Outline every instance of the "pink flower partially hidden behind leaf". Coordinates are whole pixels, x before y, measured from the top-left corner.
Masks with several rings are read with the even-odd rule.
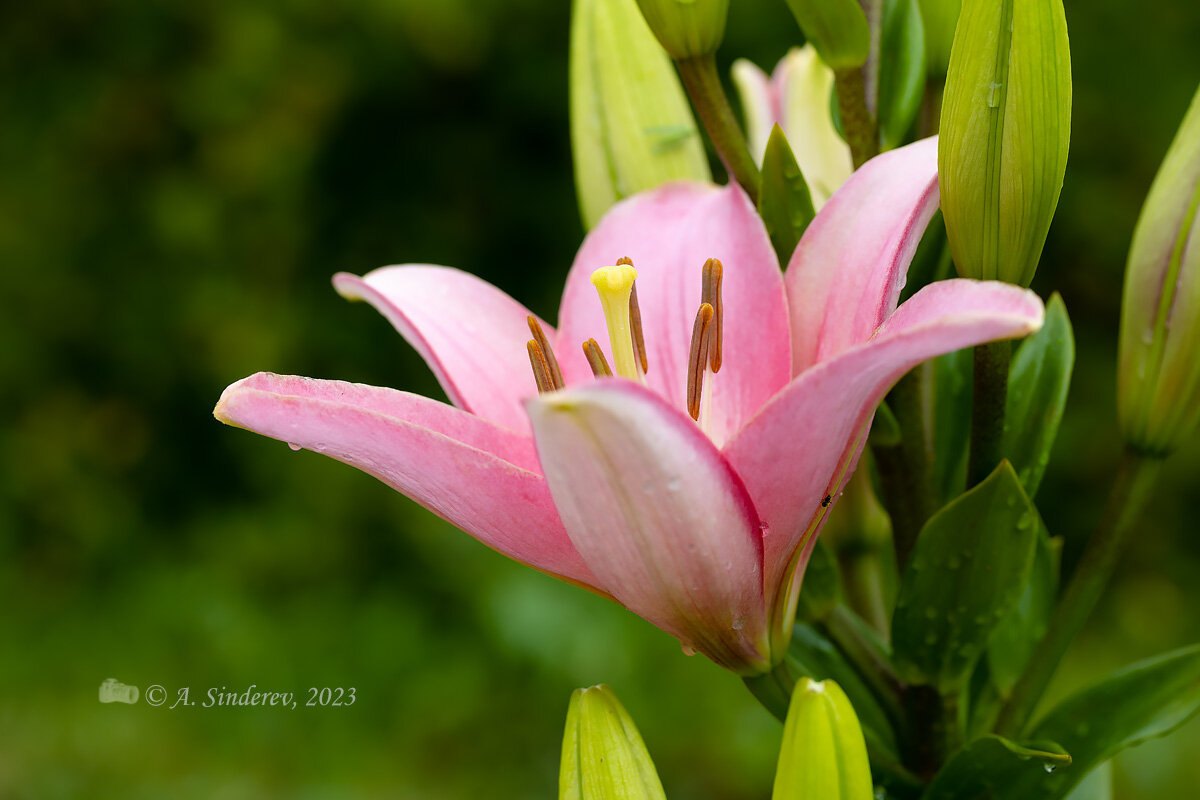
[[[495,287],[459,270],[417,265],[386,267],[360,277],[340,273],[333,281],[342,295],[374,304],[427,360],[454,406],[385,388],[259,373],[229,386],[215,410],[217,418],[361,468],[508,557],[609,596],[727,669],[747,675],[768,670],[786,651],[806,561],[829,508],[853,470],[875,408],[888,388],[913,365],[942,353],[1038,330],[1044,310],[1035,294],[1005,284],[952,280],[929,286],[895,308],[913,250],[938,202],[935,140],[929,140],[880,156],[855,174],[816,217],[782,275],[765,229],[740,188],[674,183],[618,203],[586,238],[568,277],[556,332]],[[581,345],[588,341],[600,377],[595,376]],[[627,299],[636,274],[636,302]]]

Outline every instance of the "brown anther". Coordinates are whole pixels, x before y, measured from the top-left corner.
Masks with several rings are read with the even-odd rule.
[[[613,374],[607,360],[595,339],[593,338],[583,343],[583,351],[595,377],[611,377]]]
[[[550,375],[549,367],[543,350],[536,340],[532,339],[527,342],[528,354],[539,394],[556,390]]]
[[[530,331],[540,348],[548,369],[549,376],[554,389],[561,389],[565,387],[565,382],[558,362],[551,346],[538,320],[534,316],[528,315],[527,320]]]
[[[630,300],[630,328],[634,351],[639,361],[642,374],[646,374],[648,370],[648,361],[637,294],[636,282],[631,289]]]
[[[688,366],[687,397],[688,414],[695,420],[699,419],[705,364],[708,357],[710,339],[709,332],[714,316],[714,307],[706,302],[701,304],[695,319],[691,341],[691,348]]]
[[[720,371],[722,362],[723,326],[723,306],[721,289],[723,273],[723,265],[718,259],[710,258],[705,263],[703,269],[702,302],[712,305],[714,310],[714,326],[709,338],[709,351],[710,365],[714,374]]]
[[[617,259],[615,263],[616,266],[626,265],[630,266],[634,266],[632,259],[627,256],[624,256]]]

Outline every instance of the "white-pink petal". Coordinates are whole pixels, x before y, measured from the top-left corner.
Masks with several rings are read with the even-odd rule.
[[[631,258],[638,273],[637,286],[649,363],[646,383],[677,409],[686,409],[686,383],[692,328],[701,299],[702,267],[708,258],[718,258],[723,264],[724,341],[722,369],[704,390],[711,395],[711,404],[704,428],[719,445],[790,379],[790,342],[782,279],[768,235],[747,196],[735,186],[721,188],[695,183],[675,183],[632,197],[614,206],[584,241],[569,274],[562,303],[557,349],[568,384],[592,378],[580,351],[581,342],[593,337],[609,352],[606,324],[590,275],[597,268],[612,264],[623,255]]]
[[[370,474],[501,553],[535,568],[594,588],[598,583],[570,542],[557,515],[530,439],[443,403],[409,393],[351,383],[260,373],[228,386],[213,413],[220,421],[323,454]]]
[[[937,178],[937,140],[933,137],[878,156],[859,169],[830,199],[807,229],[789,263],[785,278],[792,336],[793,371],[797,375],[817,363],[829,359],[866,340],[895,308],[915,249],[939,202]]]
[[[736,672],[760,672],[767,664],[766,624],[761,565],[762,554],[758,516],[735,472],[694,423],[647,389],[622,379],[610,379],[546,395],[527,403],[537,448],[553,497],[572,542],[608,592],[632,611],[680,639],[683,645]]]
[[[337,291],[348,299],[367,301],[384,315],[430,366],[450,401],[460,408],[517,432],[528,432],[528,421],[521,405],[522,400],[537,393],[525,346],[530,337],[527,321],[529,310],[499,289],[469,273],[452,268],[429,265],[404,265],[379,268],[361,277],[339,272],[332,280]],[[543,323],[549,337],[554,337],[553,329]]]

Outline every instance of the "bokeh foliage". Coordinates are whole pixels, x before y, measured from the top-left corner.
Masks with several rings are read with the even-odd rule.
[[[532,0],[408,0],[167,3],[129,0],[52,0],[0,10],[0,376],[0,471],[0,795],[8,797],[547,797],[553,792],[562,722],[571,688],[605,680],[616,688],[640,726],[672,798],[750,798],[767,794],[781,729],[736,681],[618,607],[504,560],[352,469],[219,425],[209,411],[225,384],[259,369],[362,381],[437,394],[436,384],[412,352],[370,308],[344,303],[328,286],[331,273],[411,260],[457,265],[495,282],[550,319],[579,237],[566,127],[567,4]],[[1119,449],[1112,389],[1121,273],[1136,213],[1200,73],[1200,6],[1181,0],[1067,2],[1075,71],[1075,134],[1061,205],[1034,288],[1061,290],[1076,328],[1079,358],[1063,430],[1038,498],[1049,531],[1065,538],[1068,565],[1092,526]],[[1200,543],[1194,534],[1200,442],[1174,457],[1134,550],[1072,659],[1058,691],[1150,654],[1200,640]],[[356,685],[359,701],[350,709],[174,709],[98,704],[95,689],[108,676],[137,685],[285,689]],[[1195,726],[1129,753],[1117,762],[1119,798],[1175,797],[1200,782]],[[721,65],[742,54],[769,68],[799,36],[782,1],[742,0],[732,9]]]

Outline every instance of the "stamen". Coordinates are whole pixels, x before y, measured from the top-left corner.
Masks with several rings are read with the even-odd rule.
[[[722,362],[723,326],[723,306],[721,289],[723,274],[723,265],[718,259],[709,258],[704,265],[703,275],[702,302],[712,305],[714,310],[713,330],[709,337],[709,349],[710,365],[714,374],[720,371]]]
[[[714,310],[712,305],[706,302],[701,304],[696,316],[693,328],[688,370],[687,395],[688,414],[695,420],[699,420],[704,375],[711,337],[709,335],[710,325],[714,318]]]
[[[550,392],[555,390],[550,374],[550,370],[543,350],[536,340],[532,339],[527,342],[527,350],[539,394]]]
[[[614,361],[616,374],[634,381],[640,381],[642,373],[634,351],[634,342],[631,320],[631,295],[637,272],[630,264],[599,268],[592,274],[591,279],[598,292],[608,328],[611,351]]]
[[[643,374],[648,373],[648,361],[643,332],[640,308],[638,301],[636,283],[631,287],[630,304],[630,320],[633,346]],[[617,266],[628,266],[633,267],[633,260],[624,255],[615,262]]]
[[[565,387],[565,382],[558,362],[551,346],[538,320],[530,314],[526,319],[531,333],[538,344],[548,368],[549,375],[554,388],[561,389]]]
[[[583,351],[595,377],[611,377],[613,373],[603,353],[595,339],[593,338],[583,343]]]

